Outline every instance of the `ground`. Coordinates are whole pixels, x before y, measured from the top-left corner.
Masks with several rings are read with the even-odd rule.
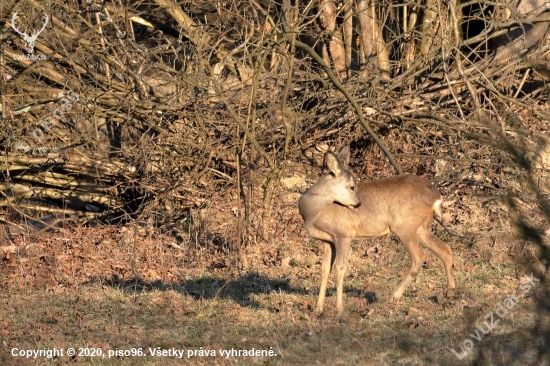
[[[431,252],[423,269],[398,304],[387,301],[410,262],[397,239],[390,237],[356,243],[345,282],[344,314],[338,315],[335,310],[335,285],[332,275],[324,315],[312,313],[319,287],[321,246],[298,231],[294,236],[248,247],[249,270],[235,270],[236,254],[216,241],[207,246],[179,241],[154,229],[132,226],[76,227],[32,237],[12,238],[17,254],[5,254],[0,265],[0,365],[51,364],[139,365],[174,364],[242,365],[253,364],[279,365],[294,364],[332,365],[344,364],[461,365],[474,363],[490,365],[549,365],[547,360],[538,359],[539,350],[548,346],[542,330],[550,328],[548,308],[540,308],[546,292],[544,280],[531,275],[530,267],[518,258],[533,258],[537,249],[529,245],[510,245],[520,239],[505,233],[471,239],[448,237],[440,226],[436,229],[439,236],[452,246],[458,289],[446,292],[443,265]],[[64,349],[64,355],[52,359],[12,356],[23,350],[49,350]],[[82,356],[68,357],[65,352],[71,346]],[[244,352],[264,351],[264,356],[244,356]],[[167,354],[152,356],[152,350],[166,350]],[[183,350],[183,357],[168,353]],[[485,335],[492,318],[494,327]]]

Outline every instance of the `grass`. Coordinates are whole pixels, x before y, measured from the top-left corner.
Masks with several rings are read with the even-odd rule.
[[[467,364],[496,365],[544,364],[537,356],[538,349],[548,342],[535,330],[550,328],[548,310],[537,309],[537,301],[544,293],[544,285],[533,289],[488,335],[473,343],[473,350],[461,361],[451,351],[464,352],[460,345],[486,321],[485,316],[517,288],[523,269],[512,262],[492,263],[490,259],[480,258],[465,246],[453,246],[457,265],[456,281],[459,287],[454,293],[445,294],[445,276],[441,262],[430,252],[427,268],[423,268],[399,304],[385,302],[410,264],[402,247],[394,241],[385,241],[375,254],[365,255],[373,242],[355,246],[345,283],[344,314],[336,315],[334,279],[331,275],[325,313],[319,317],[311,311],[316,301],[319,283],[321,251],[319,247],[290,245],[283,255],[293,258],[286,267],[273,260],[251,259],[254,270],[237,273],[228,268],[217,268],[204,259],[207,255],[201,251],[201,262],[193,262],[193,256],[136,239],[134,247],[120,249],[116,238],[98,247],[75,243],[71,247],[43,244],[44,253],[32,258],[18,258],[18,266],[2,267],[3,289],[0,293],[0,365],[47,365],[71,363],[101,365],[170,365],[174,364],[213,365],[331,365],[346,364],[463,365]],[[14,347],[21,349],[80,348],[101,349],[105,357],[68,357],[27,359],[10,356]],[[274,351],[275,357],[222,357],[219,350],[252,350]],[[184,357],[148,355],[150,349],[185,350]],[[107,357],[108,352],[141,349],[143,356]],[[216,352],[216,356],[196,355],[188,357],[187,350]],[[61,259],[51,260],[49,253],[54,250]],[[268,245],[257,253],[268,253]],[[210,261],[220,263],[214,254]]]

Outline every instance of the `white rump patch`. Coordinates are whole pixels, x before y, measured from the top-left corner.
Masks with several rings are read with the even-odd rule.
[[[437,217],[440,218],[441,218],[441,212],[440,208],[442,203],[441,199],[437,199],[439,200],[436,200],[433,206],[433,208]]]

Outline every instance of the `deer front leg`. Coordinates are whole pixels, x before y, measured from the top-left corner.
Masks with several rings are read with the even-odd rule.
[[[315,310],[318,314],[323,312],[325,298],[328,279],[332,265],[334,261],[333,248],[333,244],[328,242],[323,242],[323,256],[321,266],[321,283],[319,292],[317,305]]]
[[[343,282],[349,259],[349,256],[351,252],[351,238],[339,238],[335,240],[336,257],[335,260],[335,271],[337,279],[337,305],[336,305],[338,313],[342,313],[343,309]]]

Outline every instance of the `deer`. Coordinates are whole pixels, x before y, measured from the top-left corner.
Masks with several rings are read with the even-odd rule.
[[[337,156],[328,150],[325,155],[325,161],[330,173],[322,177],[301,196],[298,203],[299,211],[305,223],[305,227],[309,236],[323,242],[323,253],[321,265],[321,281],[317,304],[315,310],[318,314],[323,312],[328,279],[332,268],[335,270],[337,290],[336,309],[341,314],[343,310],[343,281],[348,265],[352,241],[358,239],[369,239],[392,233],[397,235],[408,253],[412,262],[409,270],[404,274],[401,282],[392,294],[390,301],[398,301],[410,283],[417,275],[426,258],[426,254],[420,246],[419,242],[432,251],[443,261],[449,290],[455,288],[451,247],[432,234],[429,227],[435,214],[441,218],[442,195],[426,178],[415,175],[405,174],[371,181],[359,182],[348,166],[350,158],[350,145],[341,150]]]

